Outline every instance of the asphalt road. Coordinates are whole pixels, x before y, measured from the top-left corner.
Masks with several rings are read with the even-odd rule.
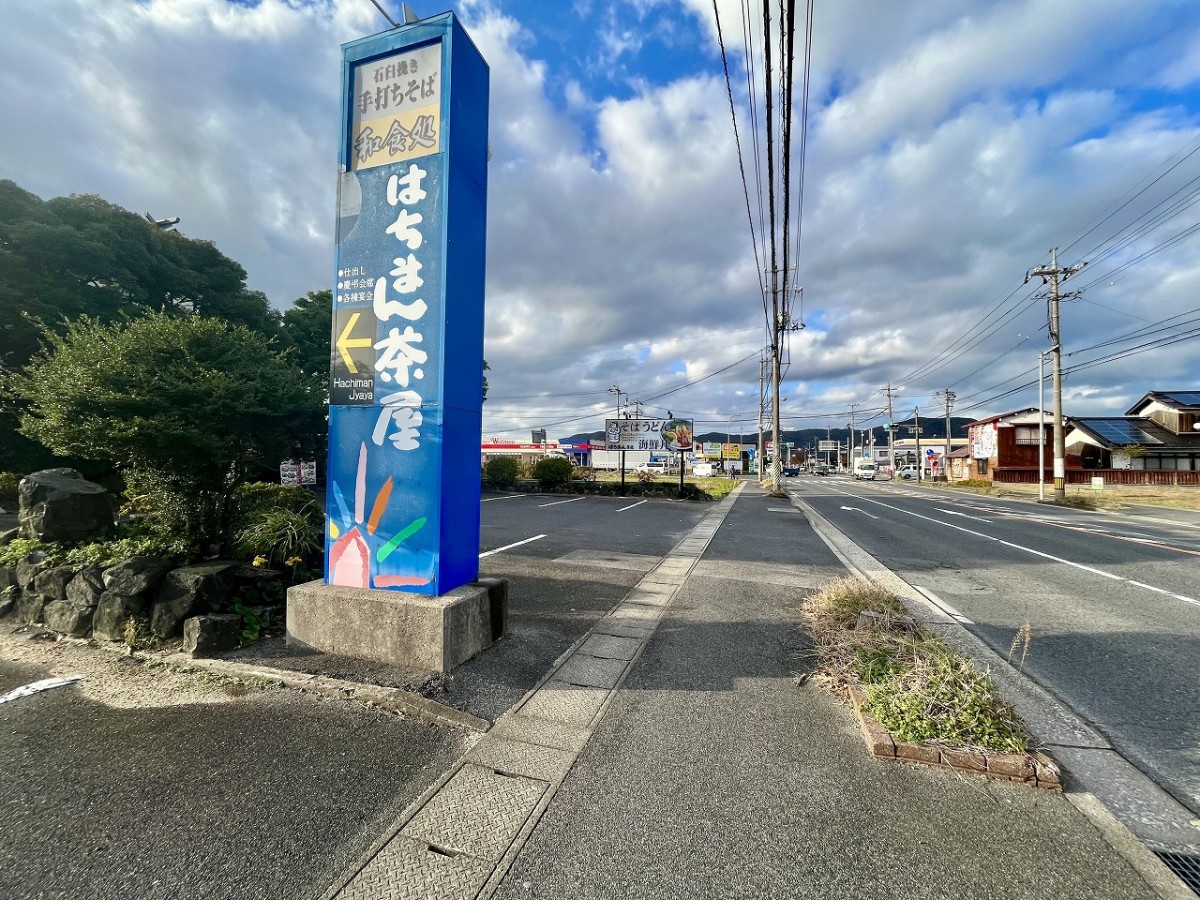
[[[804,477],[789,481],[790,490],[892,571],[966,620],[964,625],[1002,655],[1023,662],[1027,673],[1099,731],[1127,758],[1198,816],[1200,808],[1200,626],[1200,526],[1163,517],[1134,517],[963,495],[902,484]],[[1027,650],[1017,633],[1027,624],[1030,639]]]

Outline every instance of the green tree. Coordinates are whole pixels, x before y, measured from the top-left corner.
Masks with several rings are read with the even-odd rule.
[[[331,359],[332,290],[308,291],[306,296],[297,299],[292,307],[282,314],[283,344],[291,350],[293,364],[308,376],[327,384],[329,378]]]
[[[85,315],[69,325],[63,335],[46,329],[45,344],[23,372],[6,380],[10,395],[25,403],[20,431],[57,453],[112,461],[125,471],[130,490],[154,497],[154,510],[166,528],[206,549],[221,546],[230,494],[238,484],[293,453],[302,428],[320,411],[299,372],[262,336],[249,328],[195,315],[175,315],[159,312],[126,322],[106,324]]]
[[[76,195],[44,201],[9,180],[0,180],[0,371],[17,372],[38,352],[42,324],[63,334],[67,322],[86,315],[105,323],[156,311],[213,316],[244,325],[266,336],[277,336],[281,319],[261,292],[247,290],[245,269],[219,252],[211,242],[190,239],[171,231],[164,231],[141,217],[93,195]],[[0,470],[28,471],[58,463],[46,449],[16,434],[17,410],[0,411],[0,432],[13,436],[0,444]]]

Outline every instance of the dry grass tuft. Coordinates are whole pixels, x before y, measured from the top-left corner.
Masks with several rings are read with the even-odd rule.
[[[850,682],[861,682],[867,694],[867,712],[900,740],[1023,752],[1030,740],[1012,706],[998,697],[991,679],[940,638],[929,634],[909,618],[900,599],[878,585],[856,578],[843,578],[831,583],[807,601],[803,614],[816,646],[813,652],[821,675],[837,689]],[[863,612],[878,614],[873,616],[859,618]]]

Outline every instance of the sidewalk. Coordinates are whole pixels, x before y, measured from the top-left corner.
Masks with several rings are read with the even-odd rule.
[[[799,683],[809,642],[799,626],[798,609],[805,593],[846,572],[797,510],[747,484],[739,497],[724,502],[685,539],[450,771],[403,815],[325,898],[360,900],[410,896],[460,898],[723,898],[1148,898],[1157,895],[1065,796],[869,757],[850,711],[813,682]]]

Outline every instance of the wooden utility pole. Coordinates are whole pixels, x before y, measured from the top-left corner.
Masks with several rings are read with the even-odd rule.
[[[1061,353],[1061,336],[1059,306],[1060,297],[1059,288],[1060,283],[1083,268],[1087,263],[1079,263],[1066,267],[1059,267],[1057,260],[1057,247],[1051,249],[1051,265],[1035,267],[1027,273],[1025,278],[1026,284],[1032,277],[1041,277],[1044,283],[1050,284],[1050,331],[1052,358],[1052,369],[1054,452],[1053,474],[1055,502],[1065,501],[1065,433],[1063,424],[1061,388],[1062,378]]]

